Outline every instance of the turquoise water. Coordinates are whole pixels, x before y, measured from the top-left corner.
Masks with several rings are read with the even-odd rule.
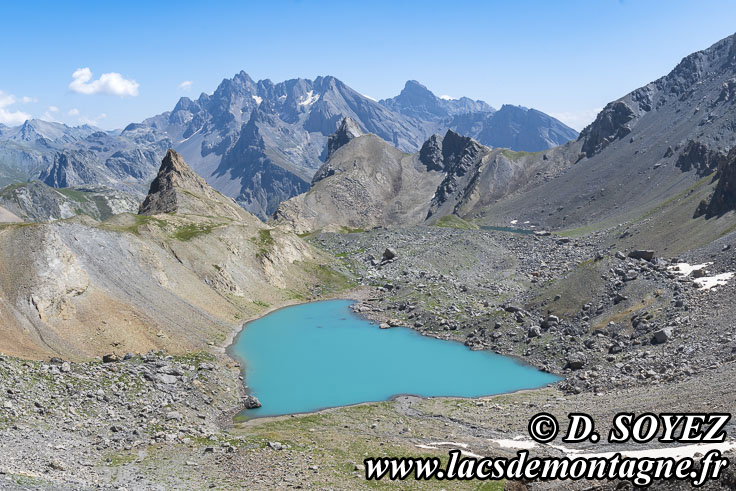
[[[261,408],[244,411],[243,415],[250,418],[314,411],[323,408],[348,405],[362,402],[386,400],[398,394],[411,394],[423,396],[461,396],[474,397],[543,386],[558,380],[556,376],[542,372],[509,358],[484,351],[472,351],[460,343],[440,340],[424,336],[408,328],[381,329],[358,316],[349,309],[351,300],[332,300],[287,307],[247,324],[232,346],[232,353],[245,361],[246,383],[262,404]]]

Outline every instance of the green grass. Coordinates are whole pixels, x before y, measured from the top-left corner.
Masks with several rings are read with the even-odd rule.
[[[88,202],[90,198],[88,194],[78,190],[69,188],[57,188],[56,191],[73,201],[81,203]]]
[[[163,220],[151,216],[143,215],[130,215],[133,220],[133,224],[125,226],[120,226],[108,223],[104,226],[111,230],[119,232],[131,233],[138,236],[140,233],[139,228],[144,225],[154,224],[163,229],[167,226],[167,223]]]
[[[533,155],[540,152],[515,151],[507,149],[502,149],[501,152],[503,155],[512,160],[517,160],[524,157],[529,155]]]
[[[255,243],[259,248],[257,255],[258,257],[267,255],[275,244],[275,242],[271,234],[271,230],[267,229],[263,229],[258,231],[257,237],[252,238],[251,241]]]
[[[463,219],[455,215],[448,215],[442,217],[436,222],[435,226],[445,228],[453,228],[467,230],[475,230],[479,228],[478,226]]]
[[[200,236],[208,234],[216,227],[216,225],[206,224],[187,224],[176,229],[171,235],[172,238],[181,241],[188,241]]]
[[[105,220],[113,215],[113,210],[109,206],[107,200],[102,196],[97,195],[92,197],[92,201],[93,200],[99,212],[100,220]]]
[[[362,228],[353,228],[345,226],[341,226],[340,229],[340,233],[361,233],[366,231]]]

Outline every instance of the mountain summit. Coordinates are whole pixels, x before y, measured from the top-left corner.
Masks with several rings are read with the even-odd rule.
[[[239,220],[249,215],[230,198],[227,198],[215,190],[203,179],[193,171],[176,151],[169,149],[163,160],[157,176],[151,184],[149,192],[139,209],[139,215],[150,215],[170,213],[210,216],[220,216]]]

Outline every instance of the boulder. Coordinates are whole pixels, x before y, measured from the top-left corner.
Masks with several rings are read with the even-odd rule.
[[[650,250],[633,250],[628,253],[628,257],[635,259],[643,259],[647,261],[651,261],[654,257],[654,251]]]
[[[585,365],[587,361],[583,353],[578,352],[568,357],[565,367],[573,370],[577,370],[582,369]]]
[[[395,249],[388,247],[390,248],[386,248],[384,252],[383,251],[382,259],[386,261],[389,260],[396,258],[398,254],[397,253]]]
[[[261,403],[260,402],[255,396],[251,395],[247,395],[244,399],[244,405],[246,409],[253,409],[261,407]]]
[[[654,332],[653,334],[652,341],[653,344],[661,344],[665,343],[672,338],[672,329],[668,327]]]

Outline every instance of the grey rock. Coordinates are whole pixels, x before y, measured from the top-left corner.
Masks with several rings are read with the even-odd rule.
[[[654,344],[662,344],[668,342],[672,337],[672,329],[668,327],[656,331],[653,333],[652,342]]]
[[[635,259],[643,259],[647,261],[651,261],[654,257],[655,252],[652,250],[633,250],[628,253],[628,257]]]
[[[247,409],[253,409],[261,407],[261,404],[259,400],[254,396],[249,394],[245,396],[244,401],[243,399],[244,407]]]

